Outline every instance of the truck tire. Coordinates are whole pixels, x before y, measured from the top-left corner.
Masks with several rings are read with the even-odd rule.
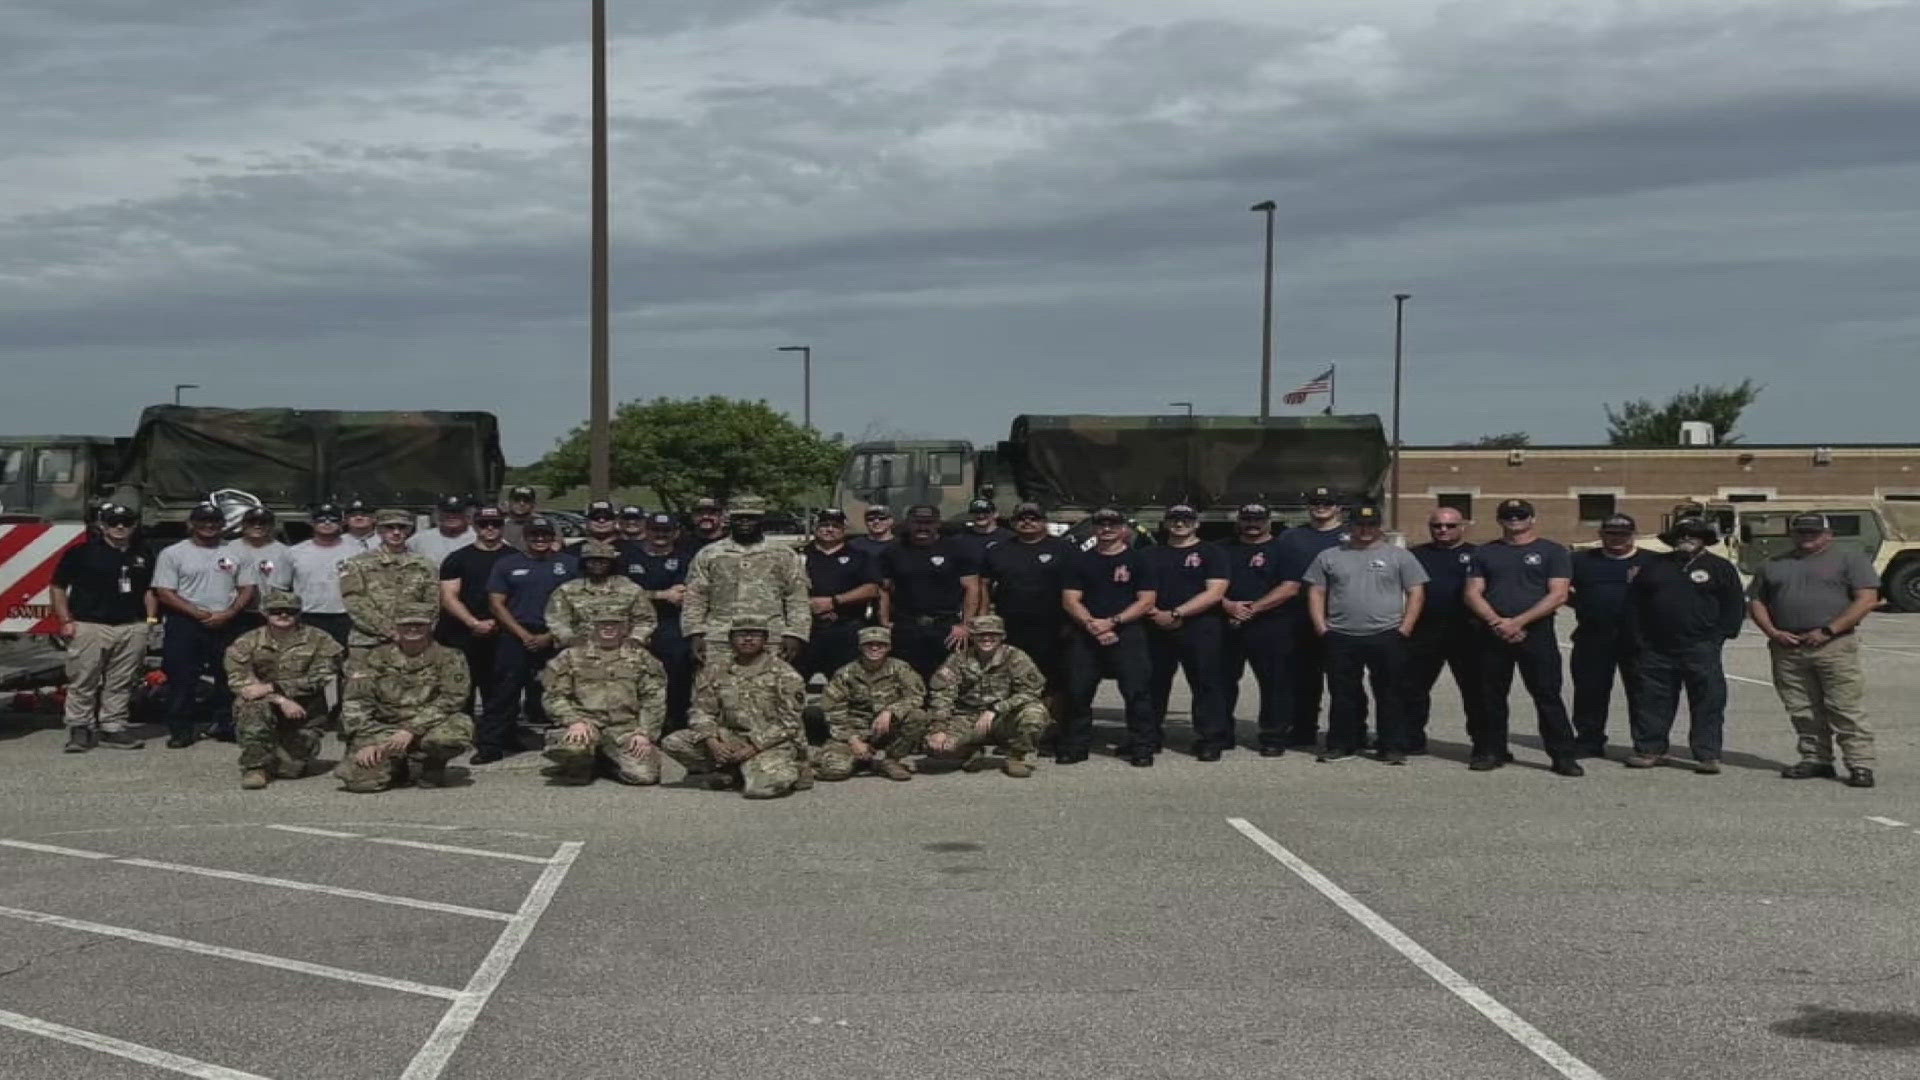
[[[1903,612],[1920,612],[1920,559],[1910,559],[1891,568],[1886,581],[1886,599],[1890,607]]]

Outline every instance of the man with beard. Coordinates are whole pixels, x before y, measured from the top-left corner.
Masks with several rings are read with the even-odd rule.
[[[1101,680],[1110,676],[1117,683],[1124,706],[1127,737],[1120,750],[1133,767],[1150,767],[1162,743],[1161,725],[1151,702],[1151,662],[1144,623],[1154,606],[1156,592],[1152,570],[1145,554],[1131,549],[1127,519],[1117,508],[1105,507],[1091,515],[1096,546],[1078,554],[1066,572],[1062,600],[1070,625],[1066,663],[1070,699],[1060,734],[1055,763],[1070,764],[1085,760],[1091,743],[1093,699]]]
[[[644,590],[654,609],[657,625],[649,647],[666,672],[667,688],[665,732],[680,730],[686,723],[694,676],[694,663],[691,645],[684,634],[683,611],[687,592],[686,579],[693,556],[681,543],[679,523],[671,514],[661,511],[646,517],[642,542],[628,549],[626,575]]]
[[[1145,549],[1156,588],[1154,607],[1148,621],[1149,648],[1152,660],[1151,697],[1155,713],[1163,726],[1176,672],[1184,669],[1190,694],[1190,715],[1194,733],[1193,753],[1198,761],[1215,762],[1233,745],[1234,736],[1224,704],[1222,659],[1226,621],[1219,608],[1230,582],[1227,556],[1217,545],[1199,540],[1198,513],[1191,505],[1174,505],[1164,515],[1166,543]]]
[[[471,525],[469,504],[465,496],[447,495],[438,500],[436,507],[437,528],[417,533],[408,540],[408,549],[427,559],[437,570],[453,552],[474,542],[477,536]]]
[[[737,615],[727,629],[725,654],[716,649],[712,660],[703,666],[698,677],[688,727],[665,737],[661,748],[692,774],[705,774],[707,785],[714,790],[739,790],[748,799],[775,799],[812,787],[801,717],[805,695],[804,681],[787,663],[768,653],[769,626],[751,615]]]
[[[1281,757],[1287,748],[1294,697],[1288,684],[1287,654],[1297,636],[1294,620],[1280,608],[1298,596],[1305,567],[1273,537],[1270,508],[1258,503],[1243,505],[1237,513],[1237,537],[1223,546],[1228,556],[1229,585],[1221,606],[1227,622],[1224,662],[1224,699],[1231,729],[1243,673],[1251,667],[1260,695],[1257,729],[1261,757]]]
[[[1288,679],[1294,696],[1286,745],[1310,749],[1315,745],[1319,730],[1319,716],[1326,680],[1326,642],[1313,631],[1303,594],[1282,606],[1281,614],[1291,621],[1291,647],[1287,655]],[[1278,539],[1288,564],[1304,570],[1322,552],[1346,543],[1350,538],[1340,497],[1324,485],[1307,494],[1308,521],[1305,526],[1288,530]],[[1363,734],[1366,717],[1363,699],[1361,719]]]
[[[1384,541],[1378,507],[1363,504],[1355,509],[1349,542],[1321,552],[1303,575],[1309,589],[1309,610],[1316,635],[1326,641],[1330,697],[1328,736],[1319,762],[1348,761],[1362,750],[1366,696],[1362,678],[1372,689],[1381,760],[1391,765],[1406,765],[1408,740],[1401,698],[1407,640],[1420,616],[1427,576],[1417,559],[1403,548]]]
[[[777,636],[779,657],[784,661],[796,657],[807,641],[811,622],[805,563],[796,551],[782,542],[768,540],[763,533],[766,501],[755,495],[740,495],[731,500],[727,536],[702,547],[694,557],[688,575],[682,627],[692,643],[696,660],[704,661],[709,639],[723,639],[727,626],[741,617],[751,618]]]
[[[1571,556],[1570,606],[1577,615],[1568,667],[1573,686],[1572,721],[1579,755],[1604,759],[1608,713],[1617,669],[1631,719],[1640,706],[1641,681],[1637,672],[1637,646],[1628,612],[1627,595],[1630,583],[1653,554],[1635,546],[1636,523],[1629,515],[1615,514],[1603,521],[1598,530],[1600,545]]]
[[[939,536],[939,515],[935,506],[914,506],[908,513],[906,539],[881,553],[880,574],[884,591],[881,598],[882,621],[893,629],[894,653],[928,679],[950,653],[964,647],[967,637],[966,615],[981,609],[979,569],[963,546]]]
[[[1065,570],[1078,549],[1067,540],[1049,535],[1046,513],[1038,504],[1029,502],[1016,506],[1012,515],[1014,534],[1012,540],[992,546],[981,569],[983,604],[1004,621],[1008,644],[1017,648],[1032,660],[1046,678],[1050,713],[1056,717],[1064,715],[1064,659],[1066,619],[1061,600]]]
[[[895,781],[909,781],[913,776],[904,759],[920,746],[927,720],[925,683],[910,666],[891,656],[891,633],[886,627],[868,627],[858,631],[858,658],[835,672],[823,695],[823,708],[830,736],[815,756],[818,780],[831,781],[847,780],[863,762],[877,774]]]
[[[232,698],[221,667],[225,651],[235,637],[233,621],[250,606],[258,587],[254,567],[232,553],[222,539],[226,519],[218,506],[202,502],[188,513],[188,537],[162,550],[156,560],[151,584],[161,608],[165,610],[162,662],[167,688],[168,749],[185,749],[196,740],[195,701],[203,675],[215,676],[205,719],[216,733],[231,729]]]
[[[1683,685],[1686,692],[1690,717],[1689,742],[1697,774],[1719,774],[1728,688],[1721,661],[1724,644],[1738,636],[1745,616],[1743,591],[1737,570],[1729,561],[1705,550],[1719,540],[1714,527],[1698,518],[1678,520],[1661,540],[1672,549],[1664,554],[1648,554],[1628,586],[1628,611],[1638,645],[1639,707],[1629,713],[1634,751],[1624,760],[1629,768],[1655,768],[1666,755]]]
[[[692,555],[696,555],[705,547],[724,538],[728,531],[725,512],[718,500],[711,498],[701,498],[695,502],[690,512],[692,529],[684,544]]]
[[[976,565],[983,565],[988,552],[997,545],[1013,538],[1014,533],[997,523],[993,503],[986,498],[975,498],[968,505],[968,523],[953,537],[959,544],[965,547]]]
[[[535,519],[536,491],[530,486],[518,485],[509,490],[507,498],[507,516],[503,531],[503,539],[510,546],[523,553],[527,550],[525,533],[528,525]]]

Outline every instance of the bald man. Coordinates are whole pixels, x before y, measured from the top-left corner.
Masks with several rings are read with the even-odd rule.
[[[1442,507],[1432,512],[1427,524],[1430,540],[1410,549],[1428,574],[1425,605],[1410,642],[1403,697],[1410,753],[1424,753],[1432,690],[1443,668],[1450,669],[1464,706],[1469,730],[1478,730],[1484,713],[1479,654],[1483,636],[1462,599],[1474,545],[1465,541],[1466,520],[1458,510]]]

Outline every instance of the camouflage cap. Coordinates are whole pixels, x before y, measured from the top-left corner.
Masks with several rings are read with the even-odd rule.
[[[415,524],[414,515],[409,511],[397,508],[381,509],[375,516],[376,526],[402,525],[411,527]]]
[[[761,516],[767,512],[766,500],[758,496],[749,494],[735,496],[729,503],[727,509],[730,516]]]
[[[858,643],[862,645],[873,643],[892,644],[892,636],[889,628],[880,626],[871,626],[862,629],[858,635]]]
[[[261,604],[261,609],[266,613],[281,612],[300,612],[304,606],[300,597],[295,591],[282,589],[272,589],[267,592]]]
[[[695,513],[704,511],[717,512],[723,508],[717,499],[709,497],[702,497],[694,502],[691,508]]]
[[[430,624],[436,621],[438,610],[434,604],[422,602],[406,602],[396,606],[394,618],[395,625],[424,623]]]
[[[576,555],[582,560],[600,559],[609,560],[617,560],[622,557],[619,549],[613,543],[603,540],[588,540],[580,545]]]
[[[991,634],[1005,636],[1005,621],[998,615],[978,615],[969,620],[969,629],[976,634]]]
[[[729,634],[757,632],[763,634],[770,633],[768,623],[764,618],[744,615],[735,617],[729,624]]]

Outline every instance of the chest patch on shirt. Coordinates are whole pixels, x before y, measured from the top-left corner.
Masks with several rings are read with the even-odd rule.
[[[676,558],[672,558],[667,560],[664,565],[667,570],[672,571],[678,570],[680,565],[680,560]]]
[[[517,568],[509,571],[509,576],[516,577],[523,576],[530,572],[525,568]]]
[[[1537,566],[1541,564],[1542,560],[1540,555],[1536,553],[1529,553],[1523,556],[1523,563],[1530,566]]]
[[[1037,556],[1037,561],[1043,564],[1048,563],[1052,560],[1052,553],[1042,553]]]
[[[1202,564],[1201,556],[1197,553],[1187,555],[1183,561],[1183,566],[1190,568],[1199,568]]]
[[[1369,568],[1378,571],[1384,571],[1387,567],[1385,560],[1377,558],[1369,560]]]
[[[220,572],[227,573],[233,573],[237,568],[236,562],[230,558],[223,556],[216,560],[215,566]]]
[[[1257,568],[1266,565],[1266,558],[1264,553],[1256,553],[1250,558],[1248,566]]]
[[[277,567],[274,561],[270,559],[262,559],[257,564],[257,569],[262,575],[269,576],[273,575]]]
[[[944,565],[946,560],[944,556],[940,555],[935,555],[930,557],[929,562],[936,567]]]
[[[1705,569],[1695,569],[1689,572],[1689,579],[1697,584],[1706,584],[1710,579],[1710,574]]]
[[[847,565],[850,561],[850,556],[842,555],[837,558],[837,562],[842,565]]]
[[[1459,564],[1466,565],[1471,562],[1471,554],[1463,553],[1458,556]]]
[[[553,574],[557,576],[565,575],[566,571],[566,568],[564,564],[559,563],[555,563],[552,569]]]
[[[1130,568],[1123,564],[1115,567],[1113,573],[1112,580],[1117,583],[1125,583],[1131,580]]]

